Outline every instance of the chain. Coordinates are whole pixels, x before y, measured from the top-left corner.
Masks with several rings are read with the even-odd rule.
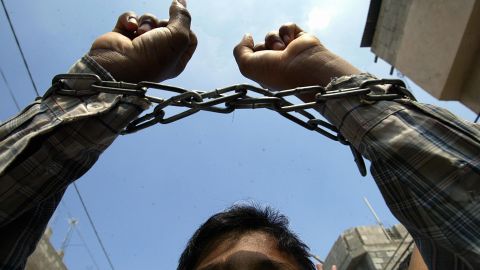
[[[96,74],[61,74],[54,77],[51,88],[46,92],[45,97],[53,93],[74,96],[83,96],[106,93],[143,97],[156,105],[152,112],[146,114],[131,122],[120,134],[124,135],[134,133],[157,124],[168,124],[177,121],[201,111],[207,111],[217,113],[227,114],[239,109],[254,109],[263,108],[275,111],[286,118],[309,130],[314,131],[330,139],[349,146],[352,152],[358,168],[362,176],[366,176],[367,172],[363,158],[359,152],[341,135],[335,126],[314,116],[308,109],[319,109],[319,105],[328,100],[356,96],[360,96],[364,102],[371,103],[381,100],[391,100],[403,98],[415,99],[407,89],[403,81],[399,80],[373,80],[367,81],[358,88],[344,89],[327,92],[322,86],[308,86],[274,92],[256,86],[245,84],[235,85],[207,92],[190,90],[151,82],[141,82],[137,84],[101,80]],[[63,82],[68,79],[84,80],[92,83],[87,90],[70,90]],[[294,104],[287,100],[287,97],[303,95],[305,94],[315,94],[315,101],[307,103]],[[391,85],[385,94],[374,94],[371,87],[385,84]],[[165,98],[147,95],[153,89],[170,93],[171,97]],[[165,109],[169,107],[181,107],[186,109],[182,112],[172,115],[167,115]]]

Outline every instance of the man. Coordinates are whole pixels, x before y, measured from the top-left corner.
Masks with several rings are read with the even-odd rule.
[[[288,228],[288,221],[286,217],[269,208],[262,209],[254,206],[235,206],[227,210],[210,217],[194,234],[187,245],[179,261],[178,270],[196,269],[201,270],[240,269],[284,270],[291,269],[305,269],[313,270],[314,266],[309,258],[308,247],[297,238]]]
[[[429,269],[480,269],[480,126],[462,121],[445,110],[406,99],[390,101],[364,102],[360,96],[327,101],[319,105],[318,110],[339,129],[343,136],[372,163],[371,171],[390,209],[405,226],[413,237]],[[19,116],[0,125],[0,265],[5,269],[22,269],[68,185],[86,172],[126,125],[148,107],[148,102],[140,98],[103,93],[84,97],[68,97],[52,93],[25,109]],[[71,73],[94,73],[104,80],[136,82],[143,81],[160,81],[180,75],[196,49],[197,38],[190,28],[191,19],[184,1],[174,0],[170,9],[170,21],[161,21],[149,14],[139,17],[132,13],[126,13],[120,17],[113,31],[102,36],[95,41],[89,53],[72,67]],[[372,75],[364,74],[346,61],[325,48],[316,37],[302,31],[296,24],[287,24],[266,35],[265,43],[255,44],[251,35],[245,35],[233,52],[242,74],[273,90],[278,90],[308,85],[326,85],[328,91],[357,87],[366,81],[374,79]],[[226,223],[216,222],[214,216],[194,235],[181,259],[179,269],[311,269],[312,265],[305,262],[305,246],[288,232],[278,233],[267,226],[255,226],[244,220],[229,230],[222,231]],[[64,87],[76,90],[88,90],[92,83],[84,80],[66,80]],[[388,86],[371,88],[375,93],[383,93]],[[202,229],[212,227],[219,229],[213,233],[202,233]],[[233,212],[227,211],[218,215],[221,221]],[[315,100],[313,96],[299,96],[306,102]],[[284,245],[281,239],[290,239],[295,245]],[[240,217],[253,213],[242,209]],[[256,217],[263,215],[260,209]]]

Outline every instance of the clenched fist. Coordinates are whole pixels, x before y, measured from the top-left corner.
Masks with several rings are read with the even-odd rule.
[[[91,48],[89,55],[113,75],[116,80],[136,83],[142,81],[161,81],[178,76],[184,69],[191,58],[197,46],[197,39],[195,35],[190,29],[191,17],[187,9],[185,0],[173,0],[170,9],[170,19],[165,21],[157,19],[153,14],[145,14],[139,18],[132,12],[127,12],[120,16],[113,31],[105,34],[96,39]]]
[[[273,31],[267,34],[264,43],[255,44],[251,35],[245,35],[241,41],[234,49],[234,55],[241,72],[245,76],[259,83],[263,86],[273,90],[279,90],[311,85],[320,85],[324,86],[329,83],[331,78],[346,75],[360,73],[360,71],[344,60],[330,51],[314,36],[305,32],[295,24],[289,23],[280,27],[278,31]],[[307,99],[313,99],[313,97],[304,97]]]

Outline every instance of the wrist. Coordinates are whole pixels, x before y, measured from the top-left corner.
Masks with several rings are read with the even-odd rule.
[[[319,74],[319,84],[325,88],[331,82],[333,78],[337,78],[345,76],[361,74],[361,71],[344,59],[337,55],[329,51],[328,54],[329,54],[320,66],[318,74]]]
[[[324,117],[339,130],[342,135],[354,146],[358,149],[361,149],[360,145],[364,135],[379,123],[384,120],[389,116],[406,108],[399,102],[386,100],[366,103],[362,96],[355,95],[335,99],[331,99],[321,104],[319,109]],[[338,90],[350,89],[359,87],[367,81],[378,79],[374,76],[367,73],[362,73],[357,75],[353,75],[334,78],[330,84],[326,88],[327,92]],[[385,89],[381,86],[368,87],[376,94],[385,94]]]
[[[125,75],[123,75],[119,72],[120,70],[118,69],[121,65],[116,64],[116,66],[111,59],[115,57],[114,52],[112,52],[105,50],[91,50],[88,54],[88,56],[104,69],[108,71],[115,80],[120,81],[125,81]]]
[[[314,72],[308,73],[309,77],[304,85],[319,85],[323,87],[327,87],[333,79],[345,76],[361,74],[361,71],[341,57],[335,54],[330,51],[326,50],[317,54],[317,61],[315,61],[315,67],[311,69]],[[302,101],[307,102],[311,102],[315,101],[315,94],[307,94],[303,95],[298,96]]]
[[[71,66],[68,72],[70,74],[93,74],[97,76],[102,80],[107,81],[112,81],[115,79],[110,72],[106,69],[92,57],[88,53],[79,60]],[[67,79],[63,82],[71,89],[82,90],[88,89],[93,82],[85,79],[81,80],[75,79]]]

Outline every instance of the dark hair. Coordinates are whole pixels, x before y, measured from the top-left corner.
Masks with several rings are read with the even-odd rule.
[[[272,236],[277,241],[278,249],[290,255],[295,259],[302,270],[311,270],[316,268],[309,258],[309,248],[292,232],[288,229],[288,218],[269,207],[262,208],[257,206],[245,205],[236,205],[220,213],[218,213],[209,218],[204,224],[200,226],[189,241],[179,260],[179,264],[177,270],[193,270],[199,261],[200,257],[210,245],[226,236],[233,234],[241,235],[248,232],[255,231],[259,231],[264,232]]]

